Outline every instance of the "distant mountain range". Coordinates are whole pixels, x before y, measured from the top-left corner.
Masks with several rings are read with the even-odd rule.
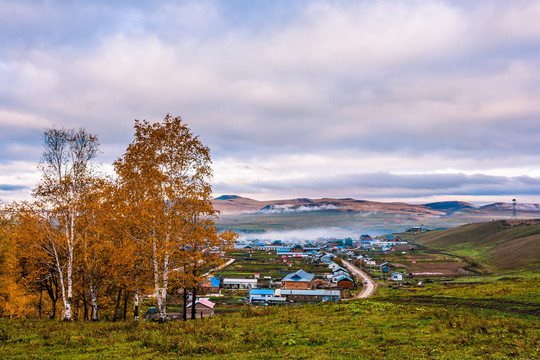
[[[511,214],[513,205],[509,203],[497,203],[481,206],[459,201],[450,201],[421,204],[412,204],[397,202],[386,203],[346,198],[342,199],[326,198],[317,199],[301,198],[281,200],[260,201],[235,195],[224,195],[213,200],[214,207],[224,214],[250,213],[271,214],[304,213],[318,211],[323,211],[347,213],[373,213],[418,216],[427,218],[451,215],[458,213],[465,213],[473,215],[500,215],[504,213]],[[517,204],[517,210],[519,214],[529,217],[536,215],[540,216],[540,204]]]

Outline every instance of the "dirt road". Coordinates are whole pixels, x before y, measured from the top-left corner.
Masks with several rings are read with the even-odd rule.
[[[235,260],[234,258],[230,258],[227,262],[221,265],[220,266],[210,270],[202,276],[206,276],[208,275],[212,272],[220,270],[233,263]]]
[[[370,296],[374,293],[376,286],[375,282],[368,275],[358,268],[347,261],[343,260],[343,263],[348,270],[356,277],[357,276],[362,279],[363,287],[362,291],[355,295],[353,299],[361,298],[365,298]]]

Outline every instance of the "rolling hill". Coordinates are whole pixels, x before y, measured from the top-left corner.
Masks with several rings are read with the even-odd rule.
[[[280,200],[260,201],[235,195],[224,195],[213,200],[214,207],[223,213],[240,213],[244,212],[259,213],[291,213],[317,211],[358,212],[368,212],[394,214],[428,216],[443,216],[454,212],[474,208],[471,204],[460,202],[444,202],[422,205],[397,202],[387,203],[362,200],[358,200],[350,198],[341,199],[325,198],[317,199],[301,198]]]
[[[452,215],[458,213],[488,215],[512,215],[512,203],[496,203],[480,206],[460,201],[450,201],[421,204],[411,204],[399,202],[379,202],[346,198],[342,199],[328,198],[314,199],[306,198],[260,201],[236,195],[223,195],[213,200],[214,207],[225,214],[242,213],[289,213],[319,211],[354,212],[366,212],[407,215],[416,215],[430,217]],[[517,210],[521,217],[540,216],[540,204],[518,204]]]
[[[450,229],[426,232],[415,237],[415,242],[435,250],[448,252],[471,259],[485,267],[488,272],[497,273],[512,271],[519,271],[538,270],[540,266],[540,220],[501,220],[465,225]]]

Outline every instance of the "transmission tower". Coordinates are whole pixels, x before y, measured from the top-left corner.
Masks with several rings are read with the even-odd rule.
[[[512,219],[517,219],[517,206],[516,199],[513,199],[512,202]]]

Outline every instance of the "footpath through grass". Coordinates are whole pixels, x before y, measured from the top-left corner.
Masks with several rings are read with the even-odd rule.
[[[110,358],[130,358],[153,359],[159,358],[216,359],[418,359],[535,359],[540,357],[540,295],[537,289],[538,278],[484,283],[449,285],[432,284],[423,288],[393,288],[381,285],[378,297],[341,303],[249,309],[240,313],[222,315],[213,318],[186,322],[178,321],[164,324],[152,323],[68,323],[44,320],[0,320],[0,359],[51,358],[79,359]]]

